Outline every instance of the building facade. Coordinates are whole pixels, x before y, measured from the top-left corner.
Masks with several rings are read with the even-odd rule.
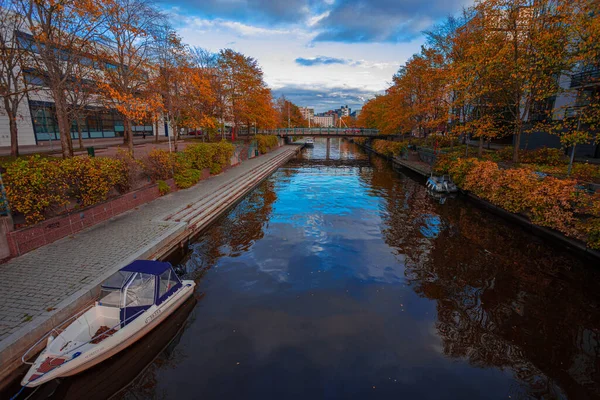
[[[335,120],[333,116],[334,115],[317,115],[312,118],[313,125],[317,125],[323,127],[334,127],[335,125]]]
[[[20,84],[23,89],[27,88],[27,93],[19,105],[17,118],[18,140],[20,146],[43,144],[50,144],[54,141],[59,141],[60,137],[53,98],[50,92],[44,83],[44,71],[36,71],[33,66],[23,65]],[[91,101],[89,106],[84,109],[78,122],[73,120],[71,128],[72,139],[77,140],[80,130],[83,140],[102,138],[113,138],[124,137],[124,127],[123,118],[116,110],[104,107],[100,101]],[[5,112],[3,107],[0,107],[0,147],[11,146],[10,136],[9,119]],[[156,127],[149,121],[145,124],[133,125],[131,129],[134,136],[150,136],[155,134]],[[16,31],[18,45],[28,50],[35,49],[31,35],[26,32]],[[158,135],[165,135],[169,130],[162,120],[158,125]],[[36,57],[35,50],[31,50],[31,57]],[[92,67],[96,68],[96,62],[94,62]]]
[[[307,120],[307,121],[311,121],[314,116],[314,108],[306,107],[299,107],[300,112],[303,118]]]

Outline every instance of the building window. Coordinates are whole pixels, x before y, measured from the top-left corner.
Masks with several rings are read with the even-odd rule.
[[[55,113],[53,105],[46,103],[31,102],[30,108],[35,135],[37,140],[41,141],[54,140],[58,140],[58,125],[55,117]]]
[[[122,116],[115,110],[110,110],[94,108],[85,111],[85,117],[81,119],[81,128],[82,138],[86,139],[91,138],[111,138],[123,136],[124,128]],[[54,105],[50,103],[35,101],[30,101],[30,109],[32,117],[34,129],[37,141],[57,140],[60,138]],[[132,125],[132,134],[141,136],[144,132],[151,135],[153,131],[152,125],[149,123],[140,125]],[[71,135],[73,139],[78,139],[78,128],[77,121],[73,121],[71,127]]]

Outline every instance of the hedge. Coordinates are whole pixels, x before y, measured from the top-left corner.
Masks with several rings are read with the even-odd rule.
[[[201,143],[189,146],[183,152],[173,153],[163,150],[154,149],[140,162],[121,156],[117,158],[97,157],[77,157],[65,159],[54,159],[37,156],[16,159],[7,165],[7,170],[4,176],[4,183],[11,208],[14,212],[24,214],[27,225],[43,221],[52,211],[56,212],[67,206],[73,199],[82,208],[107,200],[112,190],[122,194],[130,189],[130,176],[134,167],[140,168],[154,181],[164,181],[173,177],[179,188],[187,188],[198,182],[202,175],[202,170],[209,167],[211,174],[220,173],[229,163],[236,147],[224,141],[219,143]],[[161,195],[168,192],[161,184]]]
[[[256,135],[257,145],[258,143],[258,149],[261,154],[265,154],[271,150],[273,148],[278,146],[278,140],[277,136],[271,135]]]
[[[523,214],[529,218],[534,224],[551,228],[570,236],[586,241],[590,248],[600,249],[600,195],[591,195],[578,188],[576,179],[559,179],[551,176],[541,177],[528,168],[500,169],[496,163],[491,161],[482,161],[475,158],[464,158],[440,157],[434,168],[436,172],[449,174],[458,186],[510,212]]]

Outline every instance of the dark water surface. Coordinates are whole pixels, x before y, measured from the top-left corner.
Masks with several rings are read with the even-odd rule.
[[[600,398],[600,269],[459,198],[448,199],[443,205],[428,195],[421,180],[394,170],[388,162],[365,153],[349,143],[332,140],[330,159],[326,161],[325,142],[318,140],[314,149],[307,149],[261,185],[190,246],[190,254],[182,260],[189,276],[198,280],[197,305],[169,351],[162,352],[120,397],[127,399],[157,398],[162,399],[435,399]],[[149,363],[140,360],[139,370]]]

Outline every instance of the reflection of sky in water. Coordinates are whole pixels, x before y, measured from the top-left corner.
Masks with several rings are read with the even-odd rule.
[[[194,244],[188,268],[210,267],[199,282],[198,291],[205,294],[196,309],[195,321],[186,329],[179,346],[187,354],[171,368],[157,369],[157,392],[168,398],[202,397],[206,398],[295,399],[318,398],[417,398],[430,399],[485,398],[503,399],[524,395],[510,368],[481,368],[468,363],[468,352],[458,357],[448,357],[445,353],[448,345],[464,340],[465,332],[446,331],[439,318],[440,307],[467,306],[474,308],[465,313],[449,313],[451,322],[461,323],[469,315],[475,320],[482,307],[477,286],[465,284],[457,274],[431,268],[433,260],[443,267],[448,249],[479,254],[479,246],[459,235],[448,235],[452,223],[442,216],[440,205],[428,198],[423,186],[398,175],[387,167],[317,166],[305,160],[325,158],[324,139],[317,139],[315,147],[304,151],[302,159],[280,170],[258,189],[271,194],[272,204],[250,196],[233,209],[226,218],[214,226]],[[365,155],[333,140],[329,158],[366,160]],[[435,286],[439,274],[450,275],[447,288]],[[459,301],[446,294],[455,285],[461,287]],[[457,265],[449,256],[447,265]],[[480,339],[485,342],[491,336],[486,334]]]

